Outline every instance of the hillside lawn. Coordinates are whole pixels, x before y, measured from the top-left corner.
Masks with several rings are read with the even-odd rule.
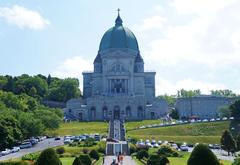
[[[147,125],[158,124],[162,122],[161,120],[142,120],[144,121],[125,122],[125,126],[127,130],[127,136],[130,137],[140,139],[152,139],[165,141],[165,140],[169,141],[182,142],[193,143],[191,144],[200,143],[204,143],[215,144],[219,143],[221,135],[223,131],[229,128],[229,121],[214,122],[204,123],[198,123],[179,125],[175,126],[161,127],[154,128],[138,129],[138,127]],[[108,122],[71,122],[67,123],[61,123],[60,128],[54,131],[48,131],[45,133],[52,135],[62,135],[60,136],[69,135],[74,135],[85,134],[98,133],[107,135],[108,127]]]
[[[152,139],[166,141],[164,140],[170,141],[181,142],[185,142],[193,144],[198,143],[218,144],[220,142],[220,138],[224,130],[229,129],[229,121],[223,121],[219,122],[199,123],[188,124],[173,126],[163,127],[134,130],[127,131],[127,136],[134,138],[141,139]]]

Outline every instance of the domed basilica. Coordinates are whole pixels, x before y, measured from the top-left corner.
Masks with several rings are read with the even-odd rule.
[[[123,26],[123,22],[119,14],[115,21],[115,26],[106,31],[101,40],[99,50],[94,62],[94,72],[83,72],[83,98],[69,100],[65,109],[64,108],[65,119],[70,120],[78,120],[86,121],[118,119],[131,120],[156,119],[167,114],[168,106],[165,100],[155,98],[155,72],[148,72],[144,71],[144,62],[139,50],[139,46],[135,35],[127,28]]]

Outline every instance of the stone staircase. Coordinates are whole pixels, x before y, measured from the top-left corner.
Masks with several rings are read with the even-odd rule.
[[[120,153],[127,155],[129,155],[129,147],[128,142],[127,142],[125,137],[126,131],[125,132],[124,122],[121,120],[110,120],[109,122],[109,126],[108,139],[106,147],[106,155],[110,156],[111,155],[117,155]]]

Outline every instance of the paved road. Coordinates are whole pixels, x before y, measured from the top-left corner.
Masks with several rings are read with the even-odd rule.
[[[131,156],[124,156],[123,162],[122,165],[136,165],[135,161],[133,160]],[[115,157],[116,159],[116,156],[106,156],[105,158],[104,165],[111,165],[112,162]]]
[[[63,145],[63,139],[55,141],[54,138],[49,138],[51,139],[46,139],[40,142],[33,147],[31,148],[25,149],[21,149],[19,152],[10,154],[5,156],[0,157],[0,161],[2,161],[12,159],[18,158],[23,156],[24,155],[35,152],[43,150],[50,147],[54,147]]]

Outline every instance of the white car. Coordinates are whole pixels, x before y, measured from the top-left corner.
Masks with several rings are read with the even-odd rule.
[[[72,138],[65,138],[64,140],[64,144],[69,144],[73,142],[74,141],[70,139]]]
[[[152,147],[151,143],[149,142],[145,144],[147,145],[145,146]]]
[[[188,149],[187,145],[181,145],[180,148],[181,151],[188,151]]]
[[[158,143],[156,143],[152,146],[155,148],[158,148],[159,147]]]
[[[208,119],[203,119],[202,122],[208,122]]]
[[[147,138],[145,142],[147,143],[150,143],[150,140],[148,139]]]
[[[20,151],[20,147],[14,147],[11,149],[11,153],[14,153]]]
[[[222,120],[227,120],[227,117],[223,117]]]
[[[213,119],[210,119],[210,122],[214,122],[215,121],[214,117]]]
[[[152,145],[156,144],[156,140],[152,140],[151,143]]]
[[[234,120],[234,117],[231,117],[228,119],[233,120]]]
[[[162,143],[162,141],[159,140],[158,143],[160,146]]]
[[[216,121],[220,121],[222,119],[218,118],[217,117]]]
[[[5,150],[1,152],[3,156],[6,155],[10,154],[11,152],[11,150],[9,149],[5,149]]]

